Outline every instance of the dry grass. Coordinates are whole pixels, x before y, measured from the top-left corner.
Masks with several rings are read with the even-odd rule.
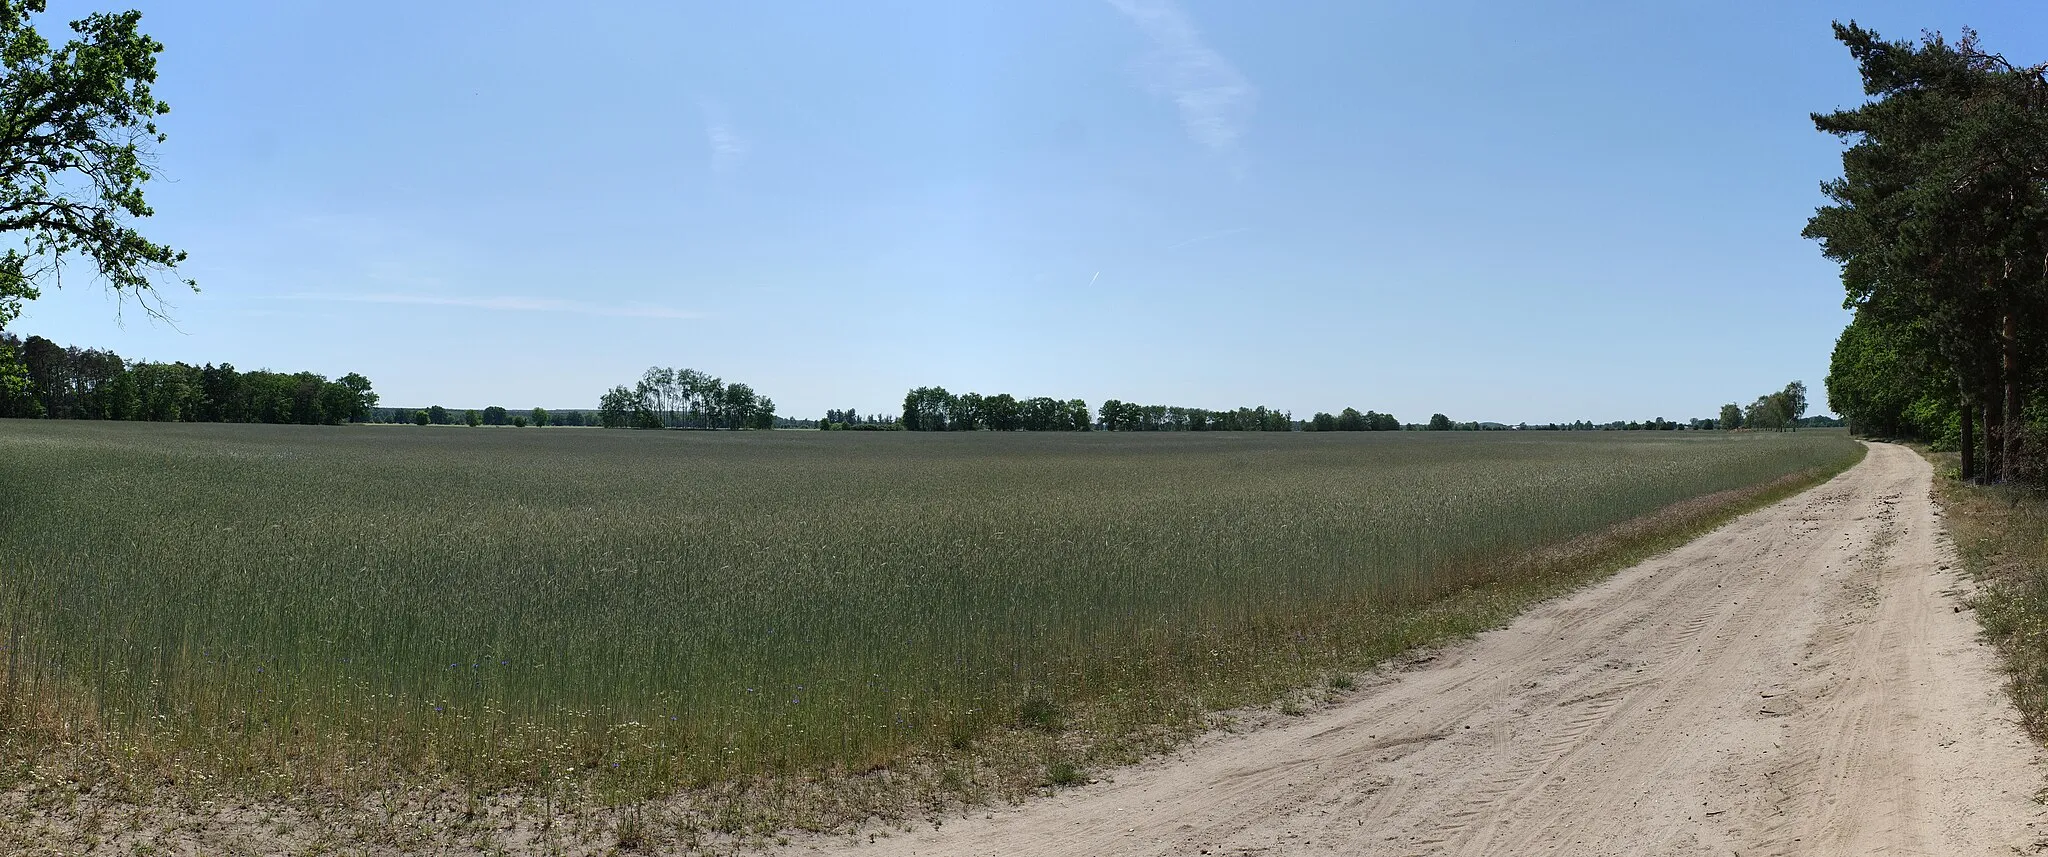
[[[1965,567],[1981,584],[1972,601],[1987,639],[1997,648],[2008,677],[2008,690],[2025,728],[2039,740],[2048,740],[2048,496],[2037,490],[2015,486],[1976,486],[1958,479],[1958,454],[1922,451],[1936,466],[1935,494],[1943,509],[1944,521]]]

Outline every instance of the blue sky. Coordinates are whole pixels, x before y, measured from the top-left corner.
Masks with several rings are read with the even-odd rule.
[[[1262,404],[1307,414],[1344,407],[1505,422],[1698,416],[1803,378],[1820,410],[1829,349],[1846,318],[1835,268],[1797,234],[1838,165],[1838,143],[1812,130],[1806,114],[1860,101],[1854,69],[1827,24],[1850,16],[1895,38],[1974,25],[1992,49],[2040,61],[2048,17],[2025,4],[1555,3],[1220,2],[1140,0],[947,3],[142,3],[145,29],[165,43],[157,93],[172,105],[147,234],[188,250],[201,294],[169,293],[175,326],[155,322],[78,277],[33,303],[15,330],[141,358],[369,375],[388,405],[594,407],[600,391],[659,363],[752,383],[787,415],[895,409],[909,386],[1215,407]],[[52,25],[105,4],[53,0]]]

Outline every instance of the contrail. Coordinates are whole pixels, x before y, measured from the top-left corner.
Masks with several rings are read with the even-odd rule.
[[[1099,280],[1100,273],[1098,270],[1091,279],[1089,285],[1091,288],[1095,283],[1098,278]]]

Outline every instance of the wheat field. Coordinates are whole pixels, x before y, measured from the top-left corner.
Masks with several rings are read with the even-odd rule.
[[[1533,559],[1686,500],[1846,468],[1862,450],[1840,432],[952,434],[253,426],[0,421],[0,623],[7,669],[0,711],[24,760],[58,744],[129,748],[176,777],[300,787],[362,766],[426,771],[481,790],[566,781],[642,797],[750,776],[874,771],[933,746],[960,751],[1007,729],[1054,733],[1082,722],[1128,729],[1261,700],[1446,633],[1431,620],[1435,606],[1519,575],[1574,573]]]

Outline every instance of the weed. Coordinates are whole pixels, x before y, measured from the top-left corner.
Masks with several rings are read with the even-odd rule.
[[[1083,782],[1084,776],[1078,766],[1068,761],[1055,761],[1047,766],[1047,780],[1050,785],[1057,787],[1073,786]]]
[[[1018,707],[1018,723],[1026,727],[1048,732],[1058,732],[1062,723],[1061,710],[1048,694],[1041,690],[1034,689],[1027,694]]]

